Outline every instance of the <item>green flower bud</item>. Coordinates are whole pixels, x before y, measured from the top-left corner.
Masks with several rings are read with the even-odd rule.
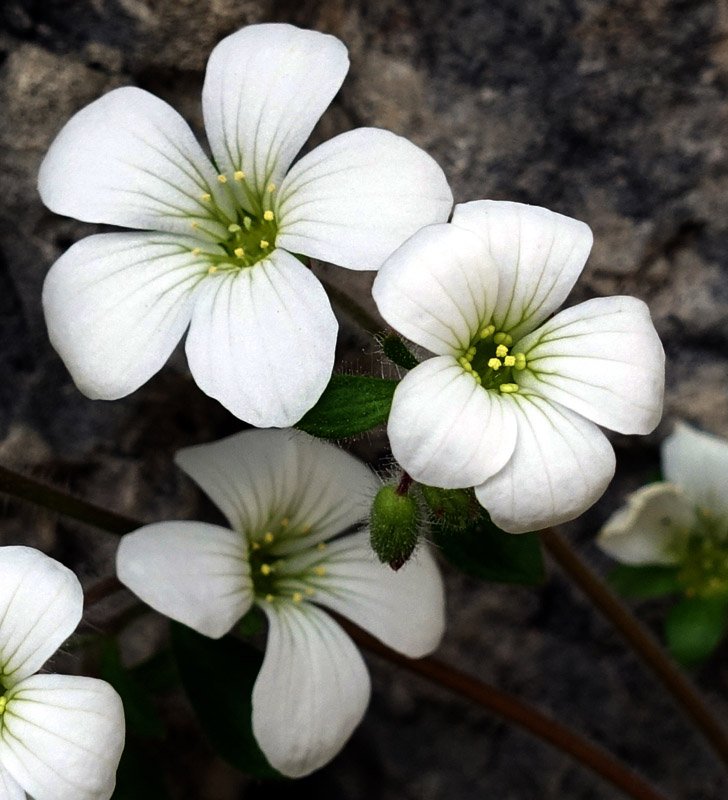
[[[463,530],[471,520],[473,508],[473,502],[472,493],[467,490],[457,489],[446,489],[424,485],[420,485],[419,488],[426,503],[432,513],[433,519],[433,524],[452,530]]]
[[[381,562],[388,564],[394,570],[401,568],[409,559],[417,544],[421,523],[421,512],[416,499],[409,494],[399,494],[395,486],[383,486],[375,496],[370,515],[371,545]]]

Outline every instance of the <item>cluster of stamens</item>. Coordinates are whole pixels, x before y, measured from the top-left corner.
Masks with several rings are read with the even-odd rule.
[[[273,209],[273,197],[276,190],[275,184],[271,183],[267,186],[262,198],[258,197],[247,183],[245,173],[241,170],[236,170],[230,180],[226,174],[218,174],[218,183],[228,188],[237,211],[234,219],[224,211],[209,192],[202,193],[199,198],[204,207],[210,210],[227,231],[227,238],[219,242],[219,236],[204,228],[204,223],[196,220],[191,222],[193,229],[216,237],[219,245],[225,251],[225,255],[203,252],[203,248],[194,248],[191,253],[196,256],[203,254],[209,263],[208,274],[239,269],[252,266],[270,254],[274,248],[277,232],[275,213]],[[240,205],[239,192],[243,195],[245,208]]]
[[[513,342],[511,335],[501,331],[496,331],[495,326],[491,324],[481,329],[476,339],[462,356],[458,357],[458,363],[473,377],[477,384],[489,389],[498,389],[503,393],[513,393],[518,391],[519,387],[512,379],[514,371],[522,371],[527,365],[525,354],[520,352],[510,353],[509,349]]]
[[[286,554],[286,546],[278,546],[310,533],[310,525],[293,530],[287,517],[283,517],[276,524],[272,524],[262,533],[251,536],[249,554],[250,565],[255,594],[258,598],[270,603],[278,600],[289,599],[298,604],[316,595],[315,581],[323,577],[328,573],[324,564],[327,545],[321,541],[313,548]]]
[[[700,509],[696,512],[697,526],[688,538],[683,552],[680,557],[681,561],[678,579],[687,596],[715,597],[728,594],[728,519],[715,515],[704,509]]]

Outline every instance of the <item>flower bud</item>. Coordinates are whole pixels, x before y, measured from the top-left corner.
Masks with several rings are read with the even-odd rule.
[[[419,489],[432,514],[434,524],[452,530],[461,530],[466,527],[472,515],[473,500],[472,493],[461,489],[445,489],[420,484]]]
[[[395,486],[383,486],[375,497],[370,514],[371,545],[380,560],[396,570],[402,567],[410,557],[417,544],[421,521],[421,513],[416,499],[409,494],[399,494]]]

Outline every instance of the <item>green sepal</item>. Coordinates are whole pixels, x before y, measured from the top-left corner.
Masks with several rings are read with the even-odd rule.
[[[680,592],[681,588],[678,579],[678,569],[672,566],[650,565],[630,565],[620,564],[611,571],[607,578],[608,582],[617,593],[625,597],[640,598],[655,598]]]
[[[380,334],[377,338],[382,348],[384,355],[395,364],[408,370],[412,369],[417,366],[420,362],[405,344],[403,340],[396,334],[392,333]]]
[[[728,629],[728,597],[712,598],[692,597],[683,599],[672,607],[665,621],[665,635],[669,650],[677,661],[688,666],[695,665],[707,658],[718,645]]]
[[[183,685],[201,726],[212,746],[221,757],[246,774],[260,778],[283,777],[268,763],[252,732],[252,690],[263,660],[263,655],[255,648],[229,635],[217,640],[203,636],[181,624],[171,622],[172,645]]]
[[[316,437],[334,439],[351,437],[369,430],[385,422],[388,417],[393,397],[398,381],[359,375],[340,375],[334,375],[318,401],[297,424],[297,428]]]
[[[434,525],[432,531],[435,542],[449,561],[463,572],[486,581],[526,585],[537,585],[545,581],[545,571],[540,539],[536,533],[512,534],[504,532],[494,525],[485,511],[481,510],[476,517],[460,530],[444,525]]]

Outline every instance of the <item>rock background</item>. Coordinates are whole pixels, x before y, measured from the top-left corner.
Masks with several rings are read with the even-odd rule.
[[[587,221],[595,232],[595,248],[572,301],[600,294],[631,293],[648,302],[668,355],[666,414],[656,433],[643,439],[617,437],[618,476],[605,498],[566,532],[602,571],[609,566],[591,544],[594,531],[625,494],[657,467],[657,445],[678,417],[728,437],[728,4],[723,0],[391,0],[378,3],[211,0],[5,0],[0,18],[0,462],[25,467],[110,508],[149,520],[198,516],[205,510],[195,490],[170,464],[176,448],[234,432],[237,422],[194,387],[179,352],[161,373],[132,396],[114,403],[91,402],[79,394],[46,339],[39,298],[46,270],[63,250],[94,227],[52,215],[40,204],[34,184],[40,160],[57,131],[73,113],[108,89],[134,84],[164,97],[201,131],[199,97],[207,55],[220,38],[249,22],[283,20],[336,34],[349,45],[352,67],[343,89],[313,136],[317,140],[357,125],[379,125],[410,137],[441,162],[458,201],[487,197],[540,204]],[[617,752],[675,799],[704,800],[728,797],[728,785],[706,747],[610,629],[554,569],[542,590],[485,586],[448,571],[449,629],[440,656],[539,705]],[[253,784],[213,757],[199,741],[182,700],[165,708],[176,732],[161,753],[172,797],[189,800],[303,796],[304,788],[330,800],[556,799],[607,800],[616,792],[560,754],[447,694],[372,660],[374,693],[369,715],[339,759],[305,782],[273,787]],[[0,528],[3,543],[31,542],[75,567],[87,585],[110,570],[114,540],[8,504]],[[725,719],[728,676],[724,649],[694,677]],[[351,369],[379,370],[377,356],[342,316],[341,358]],[[163,634],[163,626],[149,621],[134,625],[126,639],[131,661]],[[372,276],[323,269],[332,281],[352,292],[366,292]],[[351,446],[361,456],[378,458],[386,440],[375,434]],[[640,605],[640,615],[656,626],[663,609],[656,603]]]

